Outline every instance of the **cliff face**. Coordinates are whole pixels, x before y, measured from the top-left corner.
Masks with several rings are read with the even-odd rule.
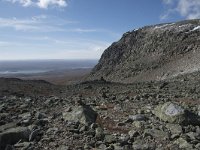
[[[189,20],[173,23],[163,24],[148,26],[129,32],[125,33],[119,41],[114,43],[104,51],[99,62],[92,71],[87,80],[92,80],[99,79],[102,77],[108,81],[128,83],[140,81],[162,80],[175,77],[179,75],[196,71],[200,69],[200,20]]]

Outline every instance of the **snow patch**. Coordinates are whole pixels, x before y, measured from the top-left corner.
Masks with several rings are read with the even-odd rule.
[[[194,31],[200,29],[200,26],[195,27],[193,30],[190,31]]]
[[[179,28],[188,27],[191,25],[189,24],[183,24],[185,25],[180,25]]]
[[[155,26],[154,29],[159,29],[168,27],[174,25],[176,23],[172,23],[170,24],[166,24],[158,26]]]

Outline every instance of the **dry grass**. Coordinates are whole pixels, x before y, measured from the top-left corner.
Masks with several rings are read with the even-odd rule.
[[[117,126],[117,123],[109,118],[105,118],[105,119],[99,116],[98,115],[96,122],[97,123],[103,128],[107,130],[112,133],[116,132],[120,133],[127,134],[129,130],[127,128],[123,127],[121,127]]]
[[[196,99],[182,98],[178,98],[180,99],[175,99],[176,102],[179,102],[184,103],[190,105],[199,105],[200,103],[200,99],[196,100],[198,99],[194,100]]]

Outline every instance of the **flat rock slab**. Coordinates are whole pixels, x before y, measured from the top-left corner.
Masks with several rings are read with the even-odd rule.
[[[97,113],[90,107],[88,106],[75,106],[74,109],[73,107],[71,112],[64,112],[63,115],[63,119],[66,121],[70,121],[79,122],[86,125],[89,125],[95,122],[97,117]]]

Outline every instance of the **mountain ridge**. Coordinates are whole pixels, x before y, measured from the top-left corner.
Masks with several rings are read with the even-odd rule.
[[[146,26],[135,30],[124,33],[122,37],[119,41],[114,43],[104,51],[99,62],[93,69],[87,80],[94,80],[99,79],[103,77],[105,80],[114,82],[131,83],[138,81],[158,81],[172,78],[182,74],[198,71],[200,68],[200,63],[199,59],[200,53],[200,22],[199,18],[194,20],[186,20],[178,22],[172,23],[167,23],[155,25]]]

